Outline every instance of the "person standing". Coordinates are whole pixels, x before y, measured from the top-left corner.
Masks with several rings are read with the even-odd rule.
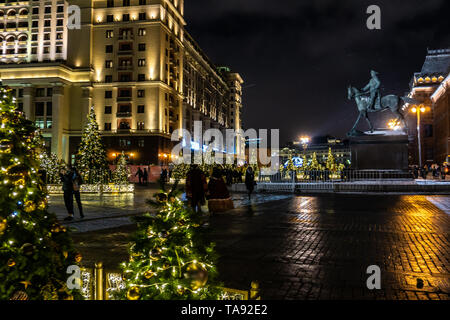
[[[187,174],[186,179],[186,195],[193,210],[197,213],[201,211],[201,206],[205,204],[205,196],[207,189],[207,185],[206,178],[202,170],[198,166],[197,164],[193,164],[191,168]]]
[[[81,219],[85,218],[84,217],[81,200],[80,191],[80,186],[82,185],[83,181],[81,176],[75,167],[74,169],[73,167],[73,174],[72,178],[73,182],[73,194],[77,203],[78,208]]]
[[[213,172],[208,184],[208,206],[210,213],[221,212],[229,210],[234,208],[233,202],[230,196],[227,186],[223,180],[221,172],[218,168],[214,168]]]
[[[64,202],[68,213],[68,217],[65,218],[64,221],[69,221],[73,220],[74,213],[73,210],[73,171],[71,171],[69,167],[64,168],[60,173],[60,179],[61,179],[64,196]]]
[[[145,186],[147,186],[148,180],[148,172],[146,168],[144,168],[143,177],[143,182]]]
[[[138,176],[139,181],[139,185],[142,185],[143,172],[139,166],[137,173],[136,172],[135,176]]]
[[[245,178],[245,184],[248,192],[249,200],[251,199],[251,194],[253,193],[255,184],[256,184],[253,170],[251,166],[249,166],[246,171]]]

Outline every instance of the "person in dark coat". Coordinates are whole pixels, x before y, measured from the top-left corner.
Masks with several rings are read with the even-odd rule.
[[[198,166],[199,165],[194,164],[191,168],[187,174],[186,181],[186,195],[188,199],[193,210],[197,212],[201,212],[201,206],[205,204],[205,196],[207,189],[206,177],[203,172]]]
[[[253,170],[251,166],[249,166],[246,171],[245,178],[245,184],[248,192],[249,200],[251,199],[251,194],[253,193],[255,184],[256,184]]]
[[[142,183],[142,179],[144,174],[141,168],[139,166],[137,173],[136,172],[135,176],[138,176],[139,181],[139,185],[143,184]]]
[[[214,168],[213,172],[208,184],[208,207],[210,213],[221,212],[227,211],[234,208],[233,202],[230,196],[230,193],[222,177],[222,174],[218,168]]]
[[[79,211],[80,217],[84,218],[83,210],[81,201],[80,190],[83,180],[76,168],[73,168],[72,173],[73,171],[72,181],[73,179],[73,194],[75,197]]]
[[[148,181],[148,172],[146,168],[144,168],[143,177],[143,181],[144,185],[147,185]]]
[[[67,167],[60,172],[60,179],[61,179],[64,196],[64,200],[65,206],[68,212],[68,217],[65,218],[64,221],[69,221],[73,220],[74,213],[73,206],[73,171],[68,167]]]

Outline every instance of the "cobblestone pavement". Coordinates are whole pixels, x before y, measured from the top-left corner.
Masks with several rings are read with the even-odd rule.
[[[450,204],[450,196],[426,197],[422,196],[370,195],[324,195],[310,197],[296,196],[266,203],[240,207],[232,211],[211,218],[209,238],[217,243],[217,249],[220,255],[219,268],[221,279],[227,287],[246,289],[254,279],[260,281],[262,299],[394,299],[409,300],[450,299],[450,217],[430,202]],[[126,258],[127,235],[135,229],[132,225],[114,229],[74,234],[74,238],[87,264],[102,260],[106,266],[115,266]],[[378,265],[381,269],[381,290],[368,290],[366,286],[366,268],[371,265]],[[418,284],[418,279],[423,280],[423,287]]]

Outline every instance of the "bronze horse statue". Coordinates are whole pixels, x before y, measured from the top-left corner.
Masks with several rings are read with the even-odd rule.
[[[408,103],[411,104],[418,104],[417,101],[408,97],[400,97],[396,95],[388,95],[381,98],[381,108],[376,110],[372,109],[369,109],[370,99],[366,93],[362,92],[355,87],[349,86],[348,89],[348,99],[350,100],[354,99],[357,105],[359,115],[352,129],[348,134],[350,136],[360,135],[363,134],[355,129],[363,116],[368,123],[370,128],[370,132],[374,133],[374,128],[368,114],[376,112],[381,112],[389,110],[397,117],[397,123],[399,120],[403,124],[405,132],[407,130],[407,126],[404,115],[400,111],[404,104]]]

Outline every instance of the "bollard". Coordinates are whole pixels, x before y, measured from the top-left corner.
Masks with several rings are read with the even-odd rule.
[[[260,294],[259,291],[259,283],[258,281],[254,281],[251,283],[250,296],[250,300],[261,300]]]
[[[104,300],[104,288],[103,266],[102,262],[99,262],[95,264],[95,300]]]

